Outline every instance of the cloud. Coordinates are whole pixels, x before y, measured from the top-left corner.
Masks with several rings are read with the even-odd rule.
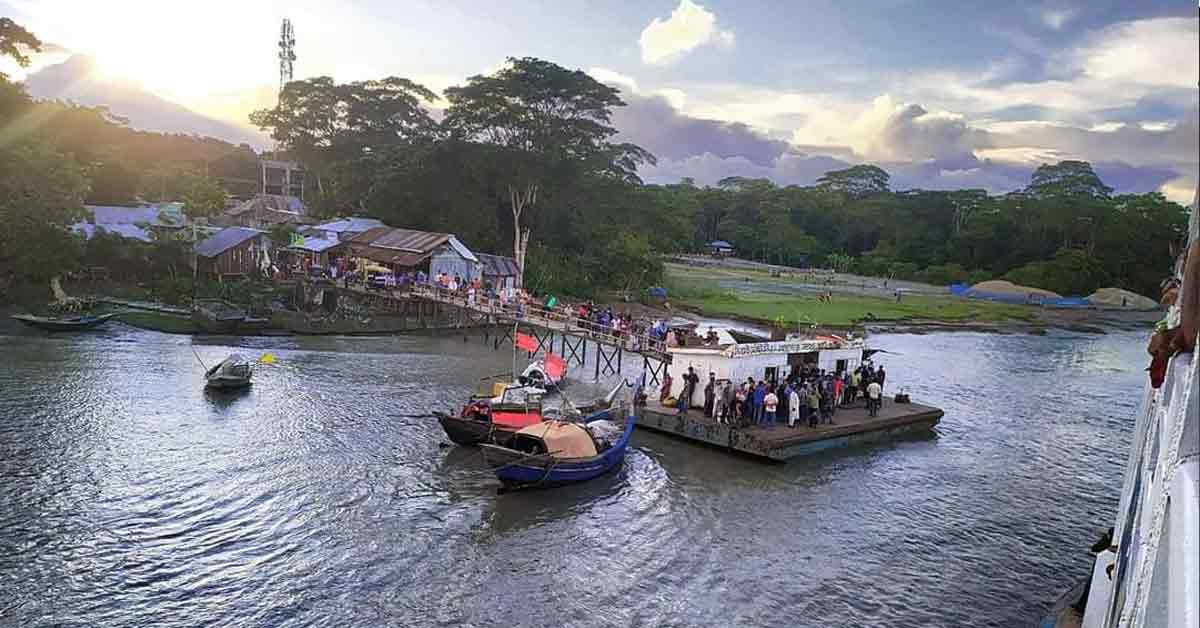
[[[1042,12],[1041,17],[1043,24],[1052,30],[1057,31],[1061,30],[1065,25],[1071,21],[1078,15],[1078,11],[1073,9],[1050,9]]]
[[[1194,91],[1200,71],[1200,57],[1197,53],[1198,30],[1194,14],[1191,18],[1159,18],[1120,23],[1104,28],[1090,36],[1084,45],[1072,53],[1072,61],[1090,78],[1110,83],[1173,87]]]
[[[592,67],[587,70],[587,74],[598,81],[620,89],[624,91],[632,92],[637,90],[637,84],[636,80],[613,70],[601,67]]]
[[[951,159],[971,155],[976,148],[987,147],[986,133],[968,126],[963,116],[946,111],[930,112],[918,104],[897,103],[891,96],[886,94],[875,99],[871,105],[852,126],[853,142],[867,158],[889,160],[919,161]]]
[[[649,64],[665,64],[675,61],[684,54],[702,45],[713,44],[724,46],[732,46],[736,38],[731,31],[718,29],[716,22],[716,16],[710,11],[690,0],[681,0],[668,19],[654,18],[642,31],[639,42],[642,60]]]
[[[663,159],[677,160],[707,154],[720,158],[741,157],[753,165],[768,166],[791,148],[786,141],[771,138],[742,123],[692,117],[684,114],[673,106],[668,95],[629,93],[623,94],[628,106],[614,110],[613,124],[619,131],[619,139],[636,143]]]

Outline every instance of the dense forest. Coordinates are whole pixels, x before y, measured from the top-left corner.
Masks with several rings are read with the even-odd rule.
[[[440,96],[406,79],[394,77],[340,84],[324,76],[287,84],[275,108],[252,113],[251,121],[270,134],[284,152],[308,168],[306,200],[320,215],[369,215],[398,226],[455,233],[475,250],[514,255],[526,269],[525,282],[530,289],[584,295],[600,290],[636,288],[661,281],[664,255],[701,251],[711,239],[730,240],[741,257],[783,264],[831,266],[840,270],[942,283],[1000,278],[1070,294],[1086,294],[1100,286],[1120,286],[1151,295],[1171,258],[1167,247],[1183,233],[1187,210],[1157,194],[1113,195],[1086,162],[1070,161],[1039,167],[1025,189],[997,197],[980,190],[891,190],[887,172],[869,164],[827,173],[811,186],[779,186],[762,179],[729,178],[702,188],[687,180],[668,185],[644,185],[636,172],[655,157],[636,145],[616,142],[610,112],[623,104],[618,91],[586,75],[543,60],[519,58],[489,76],[474,76]],[[43,279],[80,264],[85,246],[64,227],[81,218],[83,204],[183,199],[189,214],[212,213],[224,195],[247,196],[257,189],[257,156],[252,149],[209,138],[134,131],[104,109],[31,100],[20,87],[0,75],[0,222],[0,283]],[[0,51],[21,63],[38,39],[10,20],[0,20]]]

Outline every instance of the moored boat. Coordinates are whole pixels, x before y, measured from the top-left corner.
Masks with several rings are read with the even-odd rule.
[[[21,314],[10,316],[15,320],[31,326],[50,331],[76,331],[93,329],[105,323],[115,315],[115,313],[98,315],[79,315],[60,317],[47,317],[25,314]]]
[[[516,432],[508,446],[486,443],[481,445],[484,458],[506,489],[550,487],[591,480],[617,468],[623,460],[636,420],[632,413],[626,413],[623,426],[610,420],[616,412],[625,413],[627,409],[621,406],[614,410],[605,410],[591,416],[583,423],[552,420],[531,425]]]
[[[200,332],[212,334],[238,334],[239,327],[246,319],[246,313],[242,310],[222,301],[212,300],[196,301],[192,314],[192,321]]]
[[[221,390],[228,390],[244,388],[250,385],[254,365],[238,354],[232,354],[221,362],[207,370],[205,374],[206,387]]]

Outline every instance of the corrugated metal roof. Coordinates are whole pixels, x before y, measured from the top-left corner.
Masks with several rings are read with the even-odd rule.
[[[350,217],[331,221],[316,225],[312,229],[337,233],[344,233],[348,232],[357,233],[366,231],[373,228],[382,227],[387,227],[381,220],[370,218]]]
[[[433,252],[438,247],[445,243],[451,238],[451,234],[427,232],[395,228],[388,231],[370,242],[370,246],[397,250],[410,253],[419,253],[428,254]]]
[[[295,246],[297,245],[289,246],[288,248],[317,253],[323,252],[341,243],[336,239],[328,239],[309,236],[305,236],[303,245]]]
[[[207,239],[200,242],[195,245],[196,254],[203,257],[216,257],[228,250],[235,247],[252,238],[262,235],[263,231],[242,227],[227,227]]]
[[[147,230],[135,224],[125,224],[121,223],[111,224],[101,224],[77,223],[71,227],[75,231],[83,234],[86,239],[91,239],[97,231],[103,231],[127,238],[145,242],[151,242],[152,238]]]
[[[379,237],[390,231],[392,227],[382,226],[369,229],[348,239],[347,241],[358,244],[369,244]]]
[[[83,207],[92,214],[92,218],[89,222],[96,224],[144,224],[158,226],[181,226],[185,223],[181,210],[181,204],[167,203],[160,206],[154,205],[150,206],[134,207],[88,205]]]
[[[451,235],[446,243],[465,259],[474,262],[479,263],[478,258],[460,241],[455,237]]]
[[[477,256],[482,266],[482,273],[484,276],[507,277],[514,277],[519,274],[519,270],[514,258],[488,254],[478,253]]]

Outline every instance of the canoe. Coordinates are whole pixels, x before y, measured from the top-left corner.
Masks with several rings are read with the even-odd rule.
[[[93,329],[103,324],[116,315],[115,313],[99,315],[84,315],[61,317],[46,317],[22,314],[14,315],[11,318],[31,326],[50,331],[72,331]]]
[[[633,414],[628,415],[618,437],[610,444],[602,443],[590,429],[593,424],[604,423],[614,425],[608,421],[613,412],[606,410],[590,416],[584,424],[554,421],[532,425],[517,432],[509,446],[485,443],[481,445],[484,459],[492,468],[504,489],[533,488],[549,487],[588,481],[616,469],[623,460],[636,420]],[[580,455],[581,450],[587,447],[579,433],[588,434],[593,444],[587,453]]]
[[[226,359],[209,369],[205,374],[205,385],[209,388],[221,390],[231,390],[244,388],[250,385],[253,372],[253,365],[237,354],[232,354]]]
[[[517,429],[495,425],[487,418],[454,416],[446,413],[434,411],[434,414],[451,441],[459,445],[471,446],[484,443],[509,444]]]

